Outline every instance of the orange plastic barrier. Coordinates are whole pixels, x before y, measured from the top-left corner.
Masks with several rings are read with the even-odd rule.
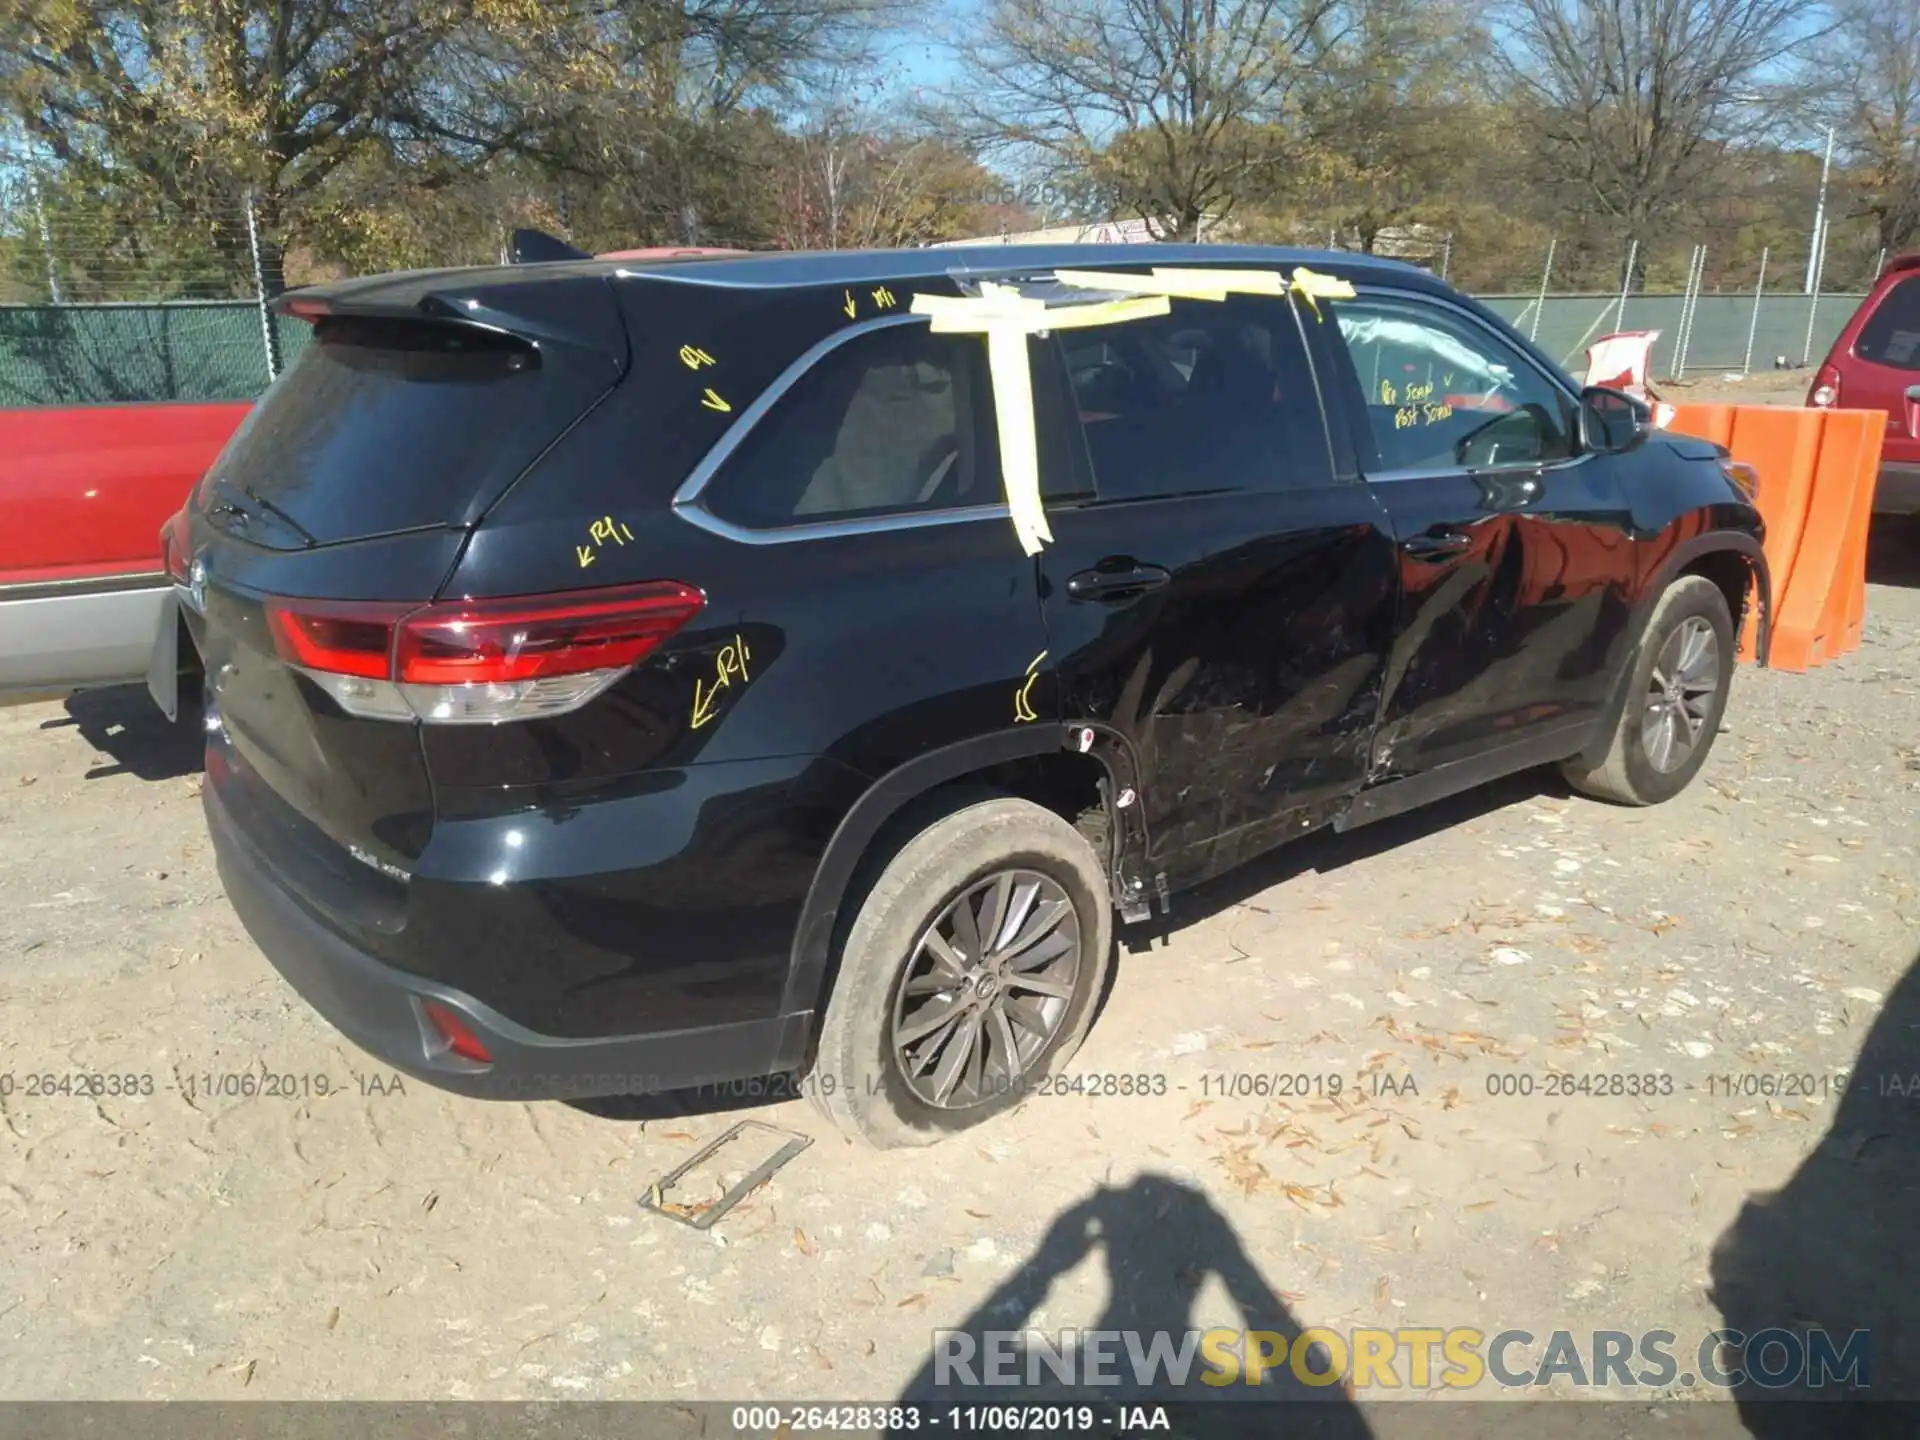
[[[1761,479],[1756,502],[1768,527],[1764,546],[1772,579],[1773,617],[1770,664],[1797,672],[1825,663],[1858,646],[1865,601],[1865,550],[1885,424],[1880,412],[1763,406],[1679,405],[1668,429],[1725,445],[1735,457],[1753,466]],[[1753,657],[1755,625],[1751,620],[1742,638],[1741,657]]]

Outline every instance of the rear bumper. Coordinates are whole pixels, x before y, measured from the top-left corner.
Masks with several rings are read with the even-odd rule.
[[[241,835],[212,782],[201,788],[220,876],[233,908],[254,941],[284,978],[330,1023],[378,1060],[438,1087],[477,1098],[523,1100],[651,1093],[781,1073],[796,1068],[803,1058],[812,1016],[797,1015],[678,1031],[576,1039],[545,1035],[528,1029],[457,989],[423,979],[381,962],[348,941],[301,905],[255,847]],[[438,1051],[419,1006],[430,999],[454,1010],[494,1059],[484,1067]]]
[[[1920,515],[1920,462],[1887,462],[1882,464],[1875,489],[1873,510],[1875,514]]]

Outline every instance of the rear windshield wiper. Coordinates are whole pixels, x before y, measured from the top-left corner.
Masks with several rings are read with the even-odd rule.
[[[319,543],[317,537],[292,516],[273,502],[260,495],[250,485],[237,485],[230,481],[222,479],[215,482],[215,488],[222,498],[222,503],[214,508],[239,516],[244,521],[249,515],[248,507],[239,503],[235,494],[243,495],[263,512],[277,520],[300,538],[304,548],[316,548]]]

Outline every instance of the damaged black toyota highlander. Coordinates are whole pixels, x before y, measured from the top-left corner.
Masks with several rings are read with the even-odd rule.
[[[1348,254],[1171,247],[1085,247],[541,263],[375,277],[295,292],[278,303],[312,334],[164,535],[180,613],[206,673],[207,815],[228,896],[268,959],[331,1022],[383,1061],[480,1097],[586,1096],[795,1075],[846,1130],[880,1146],[929,1142],[1003,1110],[1073,1056],[1110,970],[1115,924],[1179,908],[1180,892],[1294,836],[1363,824],[1527,767],[1558,764],[1576,788],[1627,805],[1665,801],[1694,778],[1718,731],[1748,609],[1765,659],[1769,587],[1750,475],[1715,446],[1654,430],[1637,400],[1579,386],[1509,326],[1415,267]]]

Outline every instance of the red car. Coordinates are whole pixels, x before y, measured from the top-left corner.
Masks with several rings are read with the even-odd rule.
[[[1807,399],[1808,406],[1883,410],[1887,416],[1882,462],[1873,508],[1876,513],[1920,515],[1920,252],[1890,263],[1840,334],[1816,374]]]
[[[57,690],[141,680],[146,674],[170,581],[160,549],[160,527],[181,505],[252,406],[245,402],[118,404],[0,410],[0,596],[0,691]]]

